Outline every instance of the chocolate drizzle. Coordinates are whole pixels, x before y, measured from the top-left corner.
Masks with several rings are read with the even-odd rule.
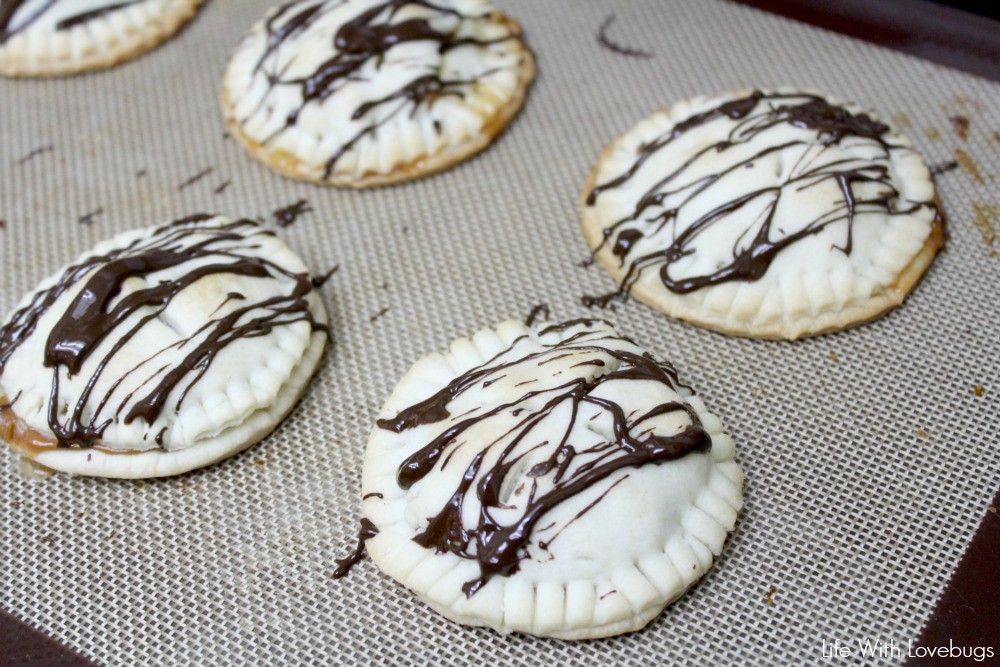
[[[63,0],[44,0],[38,3],[39,7],[16,27],[12,27],[14,17],[23,6],[28,4],[30,0],[3,0],[0,4],[0,45],[34,23],[52,8],[67,3]],[[127,7],[141,0],[128,0],[121,2],[116,2],[88,11],[67,16],[56,22],[55,27],[56,31],[66,31],[94,20],[107,14]]]
[[[52,371],[50,398],[48,404],[48,425],[60,447],[90,448],[99,442],[108,426],[124,414],[124,424],[139,419],[152,426],[173,396],[174,409],[179,409],[189,391],[205,375],[218,353],[237,340],[266,335],[275,328],[306,320],[315,331],[327,329],[312,316],[306,297],[313,288],[308,274],[296,274],[264,258],[244,254],[254,236],[267,233],[247,219],[203,226],[214,216],[196,215],[174,222],[126,246],[69,266],[53,286],[36,293],[28,304],[16,312],[0,331],[0,375],[19,346],[34,334],[40,320],[66,292],[83,284],[50,331],[44,346],[43,366]],[[176,296],[205,277],[217,274],[280,279],[289,285],[288,293],[254,302],[243,294],[230,291],[223,303],[237,304],[215,319],[208,319],[197,331],[165,349],[185,350],[177,363],[163,365],[112,409],[107,405],[123,381],[166,350],[159,350],[113,383],[105,395],[97,395],[98,384],[116,355],[151,322],[160,317]],[[60,383],[81,373],[86,362],[108,341],[113,341],[92,368],[75,404],[70,406],[60,395]],[[125,282],[144,278],[146,285],[121,296]],[[157,274],[180,267],[191,267],[171,280]],[[158,446],[164,446],[164,432],[160,430],[155,439]]]
[[[909,215],[922,208],[936,209],[934,202],[903,202],[889,175],[890,154],[913,149],[889,142],[887,126],[862,113],[856,114],[812,94],[755,92],[727,102],[677,123],[665,134],[640,146],[631,167],[621,174],[595,186],[586,198],[586,206],[594,206],[603,193],[626,185],[652,156],[667,148],[689,132],[721,120],[736,121],[723,139],[694,153],[674,170],[664,174],[638,198],[638,203],[628,216],[608,226],[594,254],[610,243],[612,254],[628,269],[618,291],[607,295],[583,297],[584,305],[605,307],[613,300],[623,300],[645,270],[656,266],[664,286],[678,295],[728,281],[757,281],[765,274],[777,254],[802,239],[819,233],[834,223],[846,222],[843,242],[831,248],[849,255],[853,248],[853,224],[865,214]],[[698,238],[714,226],[761,209],[733,245],[731,262],[721,262],[713,272],[676,278],[673,266],[698,251],[693,247]],[[842,200],[791,233],[771,226],[784,193],[814,188],[823,183],[835,183]],[[749,191],[738,189],[738,170],[752,168],[768,155],[788,153],[795,164],[779,183]],[[754,151],[745,146],[770,129],[787,124],[816,132],[815,137],[766,141]],[[854,158],[837,151],[824,161],[828,149],[848,139],[864,141],[878,153],[874,157]],[[736,156],[720,171],[701,176],[699,160],[730,152]],[[642,255],[638,249],[644,239],[659,235],[669,238]],[[705,206],[708,197],[716,197],[717,204]]]
[[[538,522],[554,508],[622,470],[672,461],[691,453],[709,451],[712,442],[693,409],[682,401],[668,401],[641,412],[628,412],[599,389],[608,383],[633,380],[663,384],[676,392],[685,391],[671,365],[657,362],[650,354],[635,352],[633,343],[591,320],[575,320],[542,329],[537,335],[542,345],[523,352],[518,348],[529,336],[522,336],[492,360],[459,376],[432,396],[399,412],[394,418],[378,420],[377,427],[397,433],[432,424],[440,424],[435,437],[404,461],[397,471],[397,485],[406,490],[420,483],[435,469],[446,468],[469,430],[495,417],[516,418],[516,423],[474,457],[462,474],[458,487],[444,506],[413,539],[422,546],[477,561],[481,575],[463,586],[466,596],[473,596],[492,576],[507,576],[519,570]],[[525,368],[542,378],[551,367],[555,376],[512,400],[497,400],[467,413],[454,416],[450,406],[462,393],[498,382],[515,368],[523,376]],[[600,443],[581,443],[579,433],[574,432],[584,408],[610,418],[610,431]],[[678,432],[665,436],[649,421],[668,413],[686,413],[689,423]],[[523,510],[515,520],[500,521],[493,515],[512,506],[502,490],[518,484]],[[558,441],[542,440],[534,429],[544,420],[564,419]],[[526,456],[544,446],[550,454],[525,472]],[[566,367],[546,365],[568,357],[579,357],[582,361],[569,367],[584,369],[571,374]],[[465,505],[471,498],[478,507],[475,520]],[[602,500],[610,489],[577,514],[577,518]],[[537,545],[545,550],[554,537]]]
[[[317,2],[290,2],[277,9],[266,21],[267,45],[254,70],[263,73],[268,83],[268,92],[286,88],[298,88],[302,103],[288,115],[282,127],[262,141],[265,145],[289,128],[296,125],[302,111],[311,104],[320,104],[346,86],[362,78],[362,71],[369,62],[375,62],[376,70],[380,68],[387,53],[400,44],[421,41],[437,42],[440,54],[467,45],[487,46],[518,38],[514,33],[498,39],[482,40],[459,35],[456,19],[485,18],[465,15],[455,8],[425,0],[388,0],[366,10],[340,27],[333,39],[334,53],[307,76],[287,77],[286,72],[294,58],[294,54],[286,61],[279,61],[277,55],[283,46],[306,33],[329,12],[341,7],[343,3]],[[405,110],[413,115],[422,104],[430,105],[443,96],[461,96],[477,78],[451,79],[439,72],[420,74],[384,97],[359,104],[350,115],[353,121],[364,121],[363,126],[326,160],[324,178],[328,178],[339,160],[364,138]],[[410,18],[394,22],[398,13],[405,7],[421,7],[433,13],[431,18]],[[437,26],[445,17],[453,17],[447,30]],[[250,117],[266,107],[266,95]],[[249,118],[239,120],[244,125]]]

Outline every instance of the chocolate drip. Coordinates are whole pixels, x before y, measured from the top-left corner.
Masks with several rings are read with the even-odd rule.
[[[314,288],[319,288],[323,286],[333,275],[339,271],[339,265],[334,265],[330,270],[325,273],[315,277],[311,280]]]
[[[539,317],[544,317],[545,320],[548,320],[551,314],[549,305],[545,303],[541,303],[532,307],[525,320],[525,326],[531,327]]]
[[[109,261],[92,275],[53,328],[45,347],[44,365],[49,368],[64,366],[71,376],[79,373],[83,363],[104,339],[137,311],[148,306],[163,307],[181,290],[209,275],[220,273],[258,277],[268,277],[268,271],[262,264],[247,260],[198,267],[177,280],[160,282],[155,286],[134,292],[123,298],[112,308],[109,303],[118,295],[125,280],[135,277],[142,277],[178,266],[191,260],[186,253],[165,250],[131,257],[124,257]]]
[[[628,57],[639,58],[650,58],[652,54],[643,50],[621,46],[610,39],[607,34],[610,27],[616,19],[615,15],[611,14],[605,20],[600,27],[597,34],[597,40],[600,45],[611,51]]]
[[[98,208],[85,214],[80,216],[78,220],[79,224],[86,225],[88,226],[93,224],[97,216],[104,214],[104,207],[98,207]]]
[[[378,528],[368,518],[362,518],[358,538],[358,543],[356,548],[351,554],[344,558],[334,560],[339,565],[334,572],[333,577],[337,579],[345,577],[355,565],[363,559],[365,552],[365,544],[367,540],[376,536],[379,532]]]
[[[593,188],[585,202],[591,207],[605,191],[617,188],[631,180],[650,157],[690,131],[725,117],[738,123],[725,140],[700,150],[675,170],[666,174],[641,196],[633,213],[604,230],[604,238],[593,253],[610,243],[612,255],[629,266],[617,292],[601,296],[584,296],[582,302],[588,306],[606,307],[614,300],[624,300],[645,269],[658,265],[660,278],[666,288],[679,295],[728,281],[757,281],[766,273],[776,255],[785,248],[836,223],[847,222],[843,243],[832,248],[849,255],[853,248],[853,225],[858,216],[874,212],[905,216],[925,207],[936,208],[934,202],[919,202],[900,207],[898,191],[891,185],[888,167],[891,152],[911,149],[889,143],[885,136],[890,128],[863,113],[855,114],[812,94],[767,94],[757,91],[681,121],[663,136],[641,146],[632,166],[620,175]],[[724,178],[769,155],[812,145],[820,145],[820,156],[812,156],[805,165],[801,156],[783,183],[739,194],[736,198],[719,197],[720,204],[679,228],[677,221],[687,205]],[[673,265],[696,251],[691,246],[707,229],[741,212],[746,207],[762,207],[755,233],[749,229],[734,242],[731,262],[716,268],[712,273],[677,279],[670,274]],[[813,219],[796,232],[775,239],[772,224],[783,193],[791,188],[799,192],[825,182],[834,182],[841,192],[841,203]],[[702,156],[739,149],[762,133],[784,123],[817,132],[816,141],[797,139],[781,144],[771,144],[732,163],[722,171],[685,181],[684,176]],[[841,143],[847,136],[867,140],[881,151],[881,157],[869,159],[838,158],[823,163],[819,158],[828,147]],[[670,243],[664,248],[628,260],[638,240],[658,233],[673,224]],[[856,185],[879,185],[879,193],[865,197],[856,194]]]
[[[406,6],[420,6],[440,15],[450,15],[459,19],[470,18],[455,9],[424,0],[388,0],[361,13],[338,30],[333,41],[336,53],[317,67],[311,74],[298,78],[283,78],[283,65],[275,64],[274,69],[265,69],[265,62],[287,42],[302,34],[327,13],[326,3],[319,3],[294,13],[296,3],[289,3],[279,8],[266,22],[267,46],[254,71],[263,71],[268,80],[269,90],[287,86],[298,87],[302,98],[300,106],[289,114],[283,127],[266,139],[265,144],[296,123],[302,110],[311,104],[323,101],[353,80],[370,60],[380,61],[393,47],[407,42],[426,41],[437,42],[440,54],[467,44],[486,46],[514,39],[517,35],[491,40],[480,40],[468,37],[458,37],[455,31],[443,32],[433,26],[428,18],[408,19],[391,23],[397,13]],[[474,80],[454,80],[445,78],[440,74],[424,74],[410,81],[397,90],[380,99],[362,103],[352,113],[352,119],[361,120],[377,109],[390,105],[395,106],[378,121],[374,118],[345,143],[326,161],[324,178],[329,177],[338,161],[363,138],[371,134],[399,113],[409,108],[411,116],[419,106],[448,95],[462,96],[465,90]]]
[[[280,227],[286,227],[295,223],[300,215],[302,215],[313,210],[309,205],[308,201],[303,198],[288,206],[278,209],[273,212],[273,216],[276,224]]]
[[[53,327],[45,343],[43,364],[53,370],[47,422],[60,447],[94,447],[110,424],[127,409],[125,424],[141,418],[151,425],[161,413],[171,395],[183,382],[188,381],[175,404],[179,408],[189,390],[202,378],[219,352],[238,339],[265,335],[277,327],[305,320],[316,330],[327,330],[311,315],[306,297],[313,287],[308,275],[293,273],[265,259],[241,254],[241,245],[255,234],[265,234],[253,222],[242,220],[215,227],[201,227],[197,224],[213,216],[195,215],[156,229],[151,238],[138,240],[124,248],[87,259],[66,269],[54,286],[40,292],[0,330],[0,373],[20,344],[34,333],[40,319],[67,290],[86,280]],[[93,395],[108,363],[149,323],[160,316],[178,294],[207,276],[225,274],[257,278],[282,277],[292,285],[290,293],[251,303],[243,293],[230,292],[223,303],[240,302],[230,313],[206,323],[191,336],[170,347],[181,349],[190,344],[191,350],[175,364],[162,366],[147,382],[124,398],[112,417],[100,418],[120,383],[164,351],[157,352],[115,382],[104,396]],[[86,382],[75,406],[68,406],[68,413],[63,418],[59,387],[63,376],[74,377],[105,341],[113,341]],[[126,280],[145,279],[148,285],[116,300]],[[172,280],[156,279],[157,273],[192,263],[191,269]],[[157,434],[156,443],[163,446],[163,431]]]
[[[623,408],[597,391],[604,383],[623,380],[654,381],[678,391],[681,386],[671,365],[659,363],[648,354],[641,355],[613,347],[613,340],[626,341],[603,331],[584,330],[534,353],[506,361],[523,337],[484,365],[468,371],[429,398],[400,412],[394,419],[381,419],[377,426],[397,433],[451,418],[450,402],[488,377],[501,378],[507,369],[524,365],[540,368],[551,361],[573,355],[597,355],[617,361],[611,368],[604,359],[591,358],[574,365],[604,368],[603,375],[571,379],[559,386],[529,391],[512,401],[485,408],[479,415],[455,417],[447,428],[404,461],[397,473],[397,483],[405,490],[422,481],[435,467],[449,465],[448,451],[456,446],[466,431],[501,413],[509,414],[520,420],[492,445],[510,437],[499,456],[488,468],[484,462],[487,450],[479,452],[466,469],[454,494],[414,539],[420,545],[478,562],[481,575],[463,586],[466,596],[473,596],[492,576],[507,576],[517,571],[538,521],[555,507],[623,469],[663,463],[697,452],[708,452],[712,442],[693,409],[684,403],[673,401],[660,404],[641,414],[626,414]],[[526,483],[531,485],[522,516],[505,525],[493,517],[493,510],[508,509],[501,492],[526,454],[516,452],[539,423],[568,404],[572,415],[558,443],[545,441],[533,448],[552,444],[552,454],[525,473]],[[570,440],[584,403],[611,417],[613,434],[610,440],[581,449]],[[666,436],[639,427],[656,417],[677,412],[685,413],[691,422],[678,433]],[[466,527],[465,501],[473,494],[480,506],[475,527]],[[587,321],[573,321],[545,328],[539,335],[569,329]],[[545,402],[538,410],[525,406],[526,400],[545,396]],[[542,492],[539,479],[546,478],[552,487]],[[588,511],[602,496],[584,510]]]
[[[28,0],[3,0],[0,4],[0,45],[19,32],[25,29],[35,22],[50,9],[58,4],[60,0],[48,0],[33,14],[27,17],[17,29],[11,29],[11,24],[14,16],[18,11]],[[65,31],[94,20],[114,11],[122,9],[139,1],[140,0],[129,0],[124,2],[119,2],[85,12],[69,16],[57,22],[54,28],[58,31]]]
[[[177,189],[181,191],[195,184],[210,174],[214,171],[214,167],[208,167],[191,177],[179,185]]]
[[[932,175],[937,176],[944,174],[957,169],[959,165],[957,161],[950,161],[931,166],[930,169]]]
[[[23,157],[15,161],[14,165],[22,165],[38,156],[54,150],[54,144],[49,144],[34,149]]]

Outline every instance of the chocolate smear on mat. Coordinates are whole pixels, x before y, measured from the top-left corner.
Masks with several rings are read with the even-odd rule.
[[[963,115],[958,115],[949,117],[954,132],[961,140],[966,141],[968,138],[970,123],[970,119]]]
[[[177,187],[178,191],[181,191],[203,179],[214,171],[214,167],[208,167],[203,170],[182,183]]]

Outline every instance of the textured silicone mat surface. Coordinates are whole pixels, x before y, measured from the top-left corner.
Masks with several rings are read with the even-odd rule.
[[[1000,213],[1000,85],[721,1],[502,0],[503,7],[520,20],[539,59],[539,76],[522,114],[491,150],[438,177],[391,189],[349,193],[289,182],[260,167],[224,136],[218,100],[220,77],[229,52],[271,3],[263,0],[215,0],[174,40],[135,62],[106,73],[50,82],[0,81],[0,310],[9,311],[24,292],[83,250],[115,233],[203,210],[267,219],[277,209],[306,198],[313,210],[279,233],[317,273],[340,267],[324,288],[335,339],[311,388],[290,418],[268,440],[223,464],[179,478],[143,483],[53,477],[40,483],[20,477],[14,457],[4,451],[0,471],[0,605],[87,656],[106,663],[219,664],[333,662],[375,664],[820,663],[821,640],[869,638],[906,644],[921,628],[993,495],[1000,467],[997,406],[1000,370],[1000,260],[984,241]],[[413,361],[463,335],[548,302],[558,319],[588,315],[578,297],[614,288],[600,267],[578,268],[587,251],[579,230],[578,192],[602,146],[656,108],[698,94],[754,85],[810,87],[872,107],[901,125],[933,165],[957,159],[965,166],[938,177],[951,240],[904,307],[864,328],[792,344],[734,339],[679,324],[633,302],[603,314],[658,355],[671,359],[735,437],[747,478],[745,511],[716,569],[643,632],[598,642],[563,643],[463,628],[442,620],[365,561],[346,580],[332,580],[333,562],[354,544],[364,442],[382,400]],[[594,34],[612,11],[609,37],[653,55],[627,58],[599,46]]]

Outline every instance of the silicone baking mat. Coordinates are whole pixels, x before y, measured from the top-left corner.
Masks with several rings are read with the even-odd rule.
[[[1000,466],[997,407],[1000,336],[999,258],[988,242],[1000,216],[1000,85],[734,4],[697,1],[502,0],[503,7],[521,21],[540,63],[524,112],[488,152],[458,168],[414,184],[366,192],[337,191],[290,182],[254,163],[224,134],[219,109],[219,82],[228,54],[271,3],[265,0],[212,0],[189,27],[156,52],[109,72],[59,81],[0,81],[0,310],[9,311],[24,292],[89,246],[117,232],[207,210],[274,222],[272,212],[304,198],[313,209],[279,232],[318,274],[340,266],[322,290],[333,319],[333,344],[302,403],[268,440],[221,465],[173,479],[133,483],[57,476],[41,482],[20,477],[13,455],[4,454],[0,471],[0,607],[102,664],[219,664],[333,662],[368,664],[822,663],[822,640],[915,640],[994,492]],[[642,632],[606,640],[570,644],[465,628],[443,620],[365,561],[346,580],[333,580],[334,560],[355,544],[363,447],[381,401],[412,361],[460,336],[526,312],[542,302],[559,318],[601,314],[676,366],[733,433],[747,477],[745,510],[716,567],[700,584]],[[603,145],[660,106],[699,94],[757,85],[815,88],[878,110],[901,126],[932,165],[961,164],[938,176],[950,234],[949,245],[902,308],[863,328],[791,344],[734,339],[681,324],[634,303],[596,314],[581,306],[580,295],[607,292],[614,284],[599,267],[578,268],[587,253],[579,231],[578,191]],[[595,33],[614,14],[606,35],[651,57],[627,57],[599,45]]]

